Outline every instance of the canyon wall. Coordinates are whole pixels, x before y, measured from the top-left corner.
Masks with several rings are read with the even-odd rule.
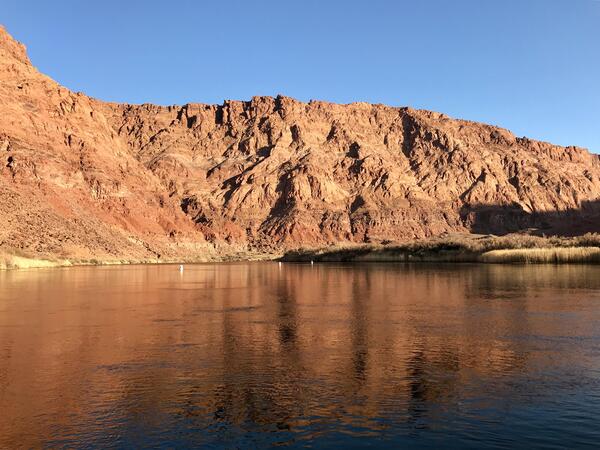
[[[25,48],[0,27],[0,248],[6,253],[73,259],[207,259],[277,253],[292,248],[344,243],[397,242],[455,233],[507,233],[521,230],[549,234],[573,234],[600,230],[600,161],[598,156],[576,147],[562,147],[518,137],[499,127],[450,118],[435,112],[360,103],[341,105],[317,101],[305,103],[286,97],[256,97],[249,101],[227,101],[220,105],[190,104],[180,106],[132,105],[103,102],[69,90],[39,72],[28,60]]]

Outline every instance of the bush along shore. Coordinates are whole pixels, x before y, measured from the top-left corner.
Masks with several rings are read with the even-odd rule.
[[[288,252],[280,259],[283,261],[300,262],[422,262],[467,263],[538,264],[576,264],[600,263],[600,234],[590,233],[581,236],[568,238],[560,237],[542,237],[520,234],[516,234],[499,237],[490,235],[456,235],[398,244],[376,245],[368,244],[360,245],[338,246],[316,249],[300,249]]]

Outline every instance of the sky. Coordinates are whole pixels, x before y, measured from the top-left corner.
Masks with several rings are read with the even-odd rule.
[[[229,0],[225,1],[95,0],[0,0],[0,21],[13,36],[27,45],[31,60],[37,68],[65,86],[103,100],[132,103],[183,104],[190,102],[221,103],[226,99],[246,100],[257,95],[286,95],[305,101],[315,99],[343,103],[359,101],[434,110],[455,117],[498,125],[512,130],[514,134],[564,145],[578,145],[600,153],[600,0]]]

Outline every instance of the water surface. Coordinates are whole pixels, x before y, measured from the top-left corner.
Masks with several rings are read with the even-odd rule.
[[[0,272],[0,448],[35,447],[151,447],[251,448],[278,445],[294,447],[419,447],[432,448],[595,447],[600,441],[600,266],[539,266],[354,264],[301,264],[245,263],[187,266],[181,275],[177,266],[91,267]]]

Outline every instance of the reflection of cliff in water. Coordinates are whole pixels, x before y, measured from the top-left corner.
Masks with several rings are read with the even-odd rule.
[[[86,421],[99,420],[97,411],[111,411],[136,426],[131,432],[143,435],[168,424],[172,427],[190,423],[215,435],[251,426],[279,432],[302,429],[310,423],[342,422],[358,427],[385,428],[385,419],[417,428],[427,426],[427,418],[458,409],[458,399],[477,399],[483,388],[501,398],[504,391],[550,361],[566,369],[581,363],[576,343],[565,340],[565,322],[581,332],[594,323],[584,316],[591,289],[600,289],[600,267],[578,266],[513,266],[337,265],[241,264],[189,267],[183,275],[166,267],[84,268],[67,271],[3,273],[0,285],[3,312],[0,325],[0,394],[10,391],[32,396],[25,402],[11,404],[4,417],[34,417],[36,408],[51,408],[50,416],[60,417],[62,429],[74,432]],[[31,428],[43,436],[44,422],[0,420],[0,432],[25,437]],[[582,313],[554,319],[566,304]],[[19,302],[8,300],[7,283],[12,292],[21,291]],[[561,355],[557,361],[550,345],[557,338]],[[552,395],[541,386],[528,386],[539,395]],[[97,397],[78,408],[91,390]],[[542,336],[546,340],[532,343],[531,337]],[[26,328],[6,324],[29,324]],[[78,410],[76,418],[66,412]]]

